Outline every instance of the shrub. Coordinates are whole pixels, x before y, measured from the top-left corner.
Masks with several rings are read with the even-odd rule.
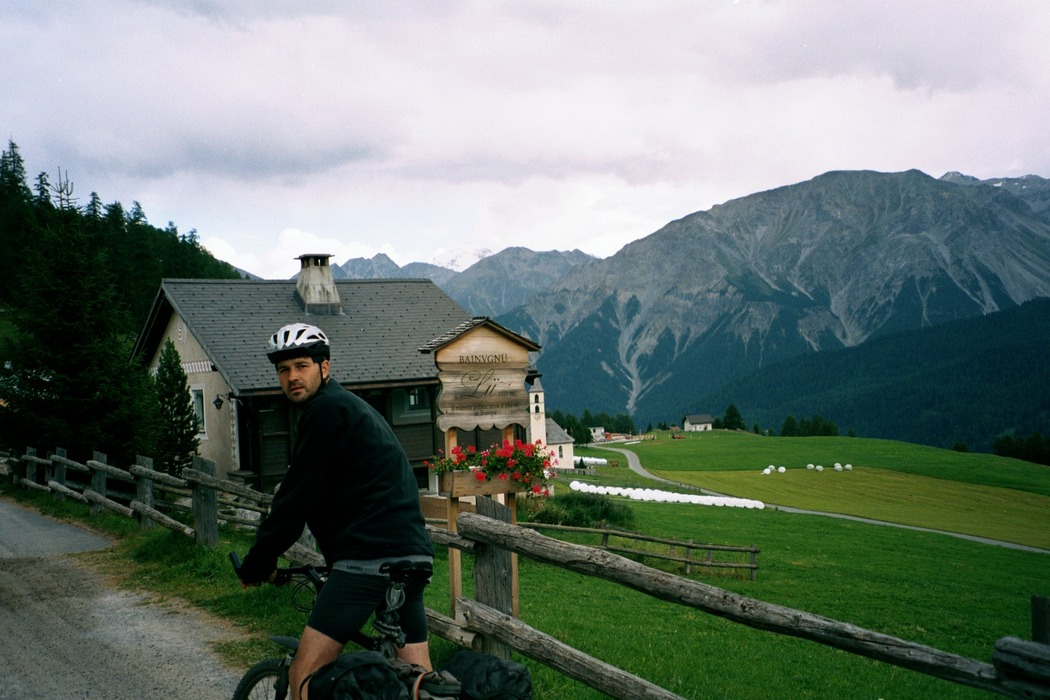
[[[628,528],[634,523],[634,512],[625,504],[616,503],[605,495],[570,492],[544,501],[534,500],[529,504],[535,506],[521,513],[522,519],[533,522],[578,527],[596,527],[602,525],[619,528]]]

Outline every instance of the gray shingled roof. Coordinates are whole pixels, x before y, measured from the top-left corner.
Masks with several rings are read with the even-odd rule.
[[[467,332],[473,329],[483,325],[526,347],[530,351],[537,351],[542,347],[531,340],[510,330],[487,317],[474,317],[465,321],[454,328],[448,330],[441,335],[430,340],[419,348],[420,352],[431,353],[443,347]]]
[[[469,319],[471,315],[428,279],[335,280],[344,313],[340,315],[306,315],[295,300],[296,281],[166,279],[162,284],[148,322],[136,345],[136,351],[153,355],[173,309],[182,317],[236,395],[279,389],[275,374],[265,355],[268,337],[281,326],[298,321],[319,326],[332,342],[332,377],[346,385],[377,385],[433,379],[438,375],[432,355],[421,354],[418,348]]]
[[[545,421],[547,436],[547,445],[568,444],[574,443],[574,439],[560,426],[551,418],[546,418]]]

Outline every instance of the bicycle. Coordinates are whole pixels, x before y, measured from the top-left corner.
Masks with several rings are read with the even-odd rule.
[[[385,609],[374,617],[372,626],[378,634],[374,637],[360,630],[351,635],[351,640],[366,650],[377,651],[390,661],[397,659],[397,650],[405,644],[405,635],[400,625],[399,610],[405,599],[404,589],[414,583],[428,581],[432,573],[432,564],[409,561],[395,561],[382,565],[380,572],[389,575],[390,582],[385,595]],[[288,671],[298,649],[299,639],[286,636],[272,636],[271,640],[289,649],[283,658],[267,658],[253,665],[242,677],[235,690],[232,700],[283,700],[288,697],[289,684]],[[309,613],[314,598],[323,587],[330,573],[330,567],[305,566],[278,568],[272,584],[280,586],[290,584],[295,585],[290,594],[294,609]],[[241,562],[237,552],[230,552],[229,557],[235,571],[239,573]],[[309,602],[304,604],[301,594],[308,590]]]

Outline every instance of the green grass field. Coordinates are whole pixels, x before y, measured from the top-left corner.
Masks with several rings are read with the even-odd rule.
[[[1050,467],[984,454],[961,453],[891,441],[850,438],[775,438],[719,431],[693,435],[681,440],[660,439],[619,447],[636,452],[645,468],[658,476],[719,493],[760,500],[768,504],[840,514],[966,534],[1050,550]],[[770,465],[786,467],[786,473],[762,473]],[[852,465],[852,471],[833,471],[835,462]],[[809,464],[824,466],[822,473],[805,468]],[[592,454],[609,453],[591,449]]]
[[[758,473],[769,465],[784,466],[788,469],[800,469],[811,463],[829,468],[837,462],[858,467],[873,467],[936,478],[1026,491],[1050,497],[1050,467],[982,453],[965,453],[887,440],[839,437],[783,438],[759,436],[752,433],[713,431],[686,434],[684,439],[670,440],[664,432],[658,438],[623,447],[635,452],[648,470],[685,471],[751,471]]]

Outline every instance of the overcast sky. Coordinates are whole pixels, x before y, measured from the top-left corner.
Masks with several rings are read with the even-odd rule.
[[[105,203],[139,201],[151,224],[195,230],[212,254],[266,278],[293,276],[300,253],[333,252],[336,263],[384,252],[401,265],[476,249],[581,250],[603,258],[680,217],[722,202],[841,169],[898,171],[916,168],[936,177],[954,169],[980,178],[1034,174],[1050,178],[1050,3],[1043,0],[916,0],[893,2],[838,0],[566,0],[562,2],[285,0],[6,0],[0,4],[0,136],[18,143],[29,175],[68,173],[82,204],[94,190]]]

